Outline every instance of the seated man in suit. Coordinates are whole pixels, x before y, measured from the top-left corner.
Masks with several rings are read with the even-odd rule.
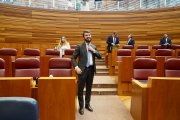
[[[114,32],[113,34],[108,37],[107,42],[108,45],[107,48],[108,53],[111,53],[112,51],[112,47],[119,46],[119,39],[117,35],[117,32]]]
[[[132,34],[131,34],[127,36],[129,37],[128,38],[127,45],[132,45],[134,47],[135,42],[132,36]]]
[[[164,34],[163,38],[160,40],[160,45],[165,47],[166,48],[170,48],[172,44],[171,40],[168,36],[167,34]]]

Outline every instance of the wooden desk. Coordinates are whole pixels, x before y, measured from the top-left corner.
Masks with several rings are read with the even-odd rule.
[[[33,82],[32,77],[1,77],[0,80],[0,97],[10,97],[14,96],[25,97],[31,97],[31,94],[32,80]]]
[[[40,79],[39,77],[38,88],[38,99],[40,116],[40,120],[75,120],[75,104],[76,88],[76,84],[75,82],[76,78],[74,77],[41,77]]]
[[[117,78],[118,82],[118,95],[131,95],[132,84],[131,83],[133,76],[133,61],[137,58],[139,57],[123,57],[122,56],[121,61],[118,62],[118,74]],[[155,57],[153,58],[157,60],[157,76],[160,77],[164,77],[164,64],[166,59],[171,58],[169,57]]]
[[[147,84],[143,84],[136,80],[133,80],[132,89],[131,109],[131,113],[134,119],[135,120],[179,120],[180,118],[179,114],[180,112],[180,108],[179,110],[180,105],[180,101],[179,103],[180,97],[180,78],[166,77],[150,77],[148,80]]]

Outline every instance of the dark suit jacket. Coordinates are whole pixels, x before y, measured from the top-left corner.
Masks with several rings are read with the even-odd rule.
[[[127,45],[132,45],[134,47],[135,42],[131,37],[130,42],[128,39]]]
[[[113,50],[112,49],[113,37],[111,36],[109,36],[107,40],[107,45],[108,43],[107,49],[109,53]],[[120,38],[116,37],[115,45],[118,44],[119,44],[119,39]]]
[[[85,69],[87,62],[87,51],[85,42],[80,45],[78,45],[73,54],[72,59],[72,63],[74,67],[78,66],[82,71]],[[96,72],[95,56],[96,57],[98,57],[96,58],[101,59],[102,57],[98,50],[97,49],[95,45],[91,44],[91,47],[95,49],[96,51],[96,53],[92,53],[93,57],[93,59],[94,71]],[[77,57],[78,59],[78,64],[76,61]]]
[[[160,41],[160,45],[164,45],[166,42],[166,38],[164,36]],[[170,38],[167,38],[167,44],[168,42],[171,46],[172,43]]]

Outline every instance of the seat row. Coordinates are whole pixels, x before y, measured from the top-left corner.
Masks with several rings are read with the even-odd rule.
[[[167,58],[163,57],[149,58],[140,58],[126,57],[122,57],[121,61],[118,62],[118,73],[117,77],[118,81],[118,93],[119,95],[126,94],[126,93],[129,94],[131,93],[132,79],[140,80],[146,82],[146,81],[148,78],[149,77],[180,77],[180,58]]]
[[[117,61],[121,61],[121,58],[124,57],[176,57],[180,56],[180,51],[179,49],[175,50],[169,49],[150,49],[152,50],[148,49],[113,49],[111,54],[110,52],[108,55],[108,59],[106,63],[106,64],[109,68],[109,73],[110,75],[114,75],[115,73],[115,66],[117,65]]]
[[[13,75],[11,76],[20,77],[33,77],[34,79],[39,78],[42,74],[40,73],[44,71],[40,69],[47,69],[48,71],[48,75],[45,76],[47,76],[52,75],[50,76],[59,77],[63,77],[72,76],[72,68],[71,59],[69,58],[58,58],[60,57],[55,58],[47,57],[48,58],[44,60],[46,60],[48,65],[43,65],[43,61],[40,61],[41,58],[31,58],[27,57],[29,58],[18,58],[14,60],[16,61],[10,61],[12,64],[12,69]],[[6,72],[10,66],[7,65],[8,61],[2,58],[0,58],[0,77],[5,77],[6,75],[7,77]],[[47,68],[45,67],[43,66],[47,66]],[[39,63],[42,62],[41,64]]]
[[[150,49],[150,48],[150,46],[146,45],[139,45],[135,48],[139,49]],[[165,49],[165,46],[159,45],[152,45],[151,49],[152,48],[153,49]],[[171,47],[170,45],[168,49],[175,49],[173,50],[177,49],[180,49],[180,45],[176,44],[172,44]],[[123,44],[122,49],[134,49],[134,47],[131,45],[124,45]]]
[[[17,56],[17,50],[14,48],[1,48],[0,51],[0,55],[7,56]],[[25,48],[23,52],[23,55],[28,56],[40,56],[40,51],[39,49],[31,48]],[[60,54],[61,54],[59,50],[53,49],[46,49],[45,51],[45,55],[47,55],[60,56]],[[74,47],[70,49],[65,49],[64,51],[64,55],[67,56],[71,56],[73,53],[75,48]]]
[[[117,62],[121,56],[133,56],[133,52],[135,52],[135,56],[180,56],[180,51],[176,51],[178,52],[176,54],[178,55],[174,55],[174,51],[171,49],[158,49],[154,51],[152,51],[149,49],[137,49],[134,51],[133,51],[130,49],[118,49],[117,52]]]

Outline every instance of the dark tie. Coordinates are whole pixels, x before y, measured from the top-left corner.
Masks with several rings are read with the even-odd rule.
[[[89,45],[87,45],[87,62],[86,67],[88,67],[93,64],[92,63],[91,57],[92,57],[91,53],[88,49]]]

